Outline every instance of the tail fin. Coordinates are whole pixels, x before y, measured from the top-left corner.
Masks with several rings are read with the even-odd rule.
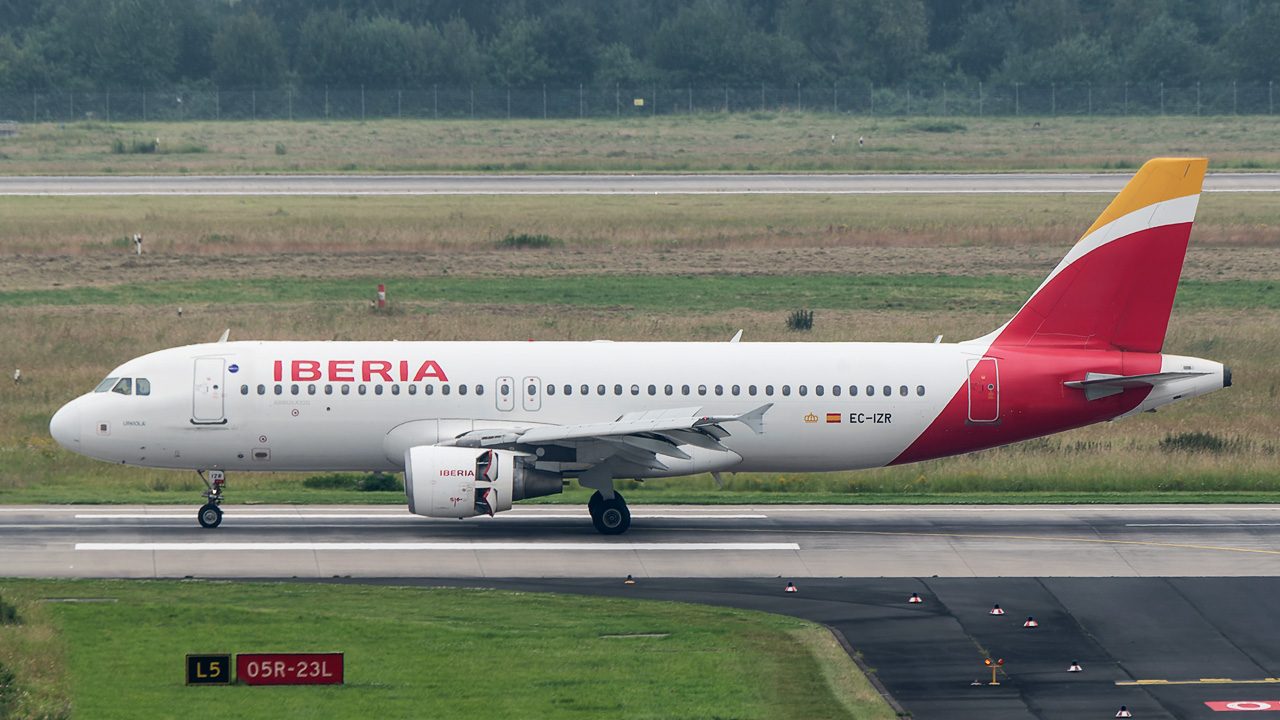
[[[1013,318],[1000,329],[985,337],[993,346],[1117,350],[1158,353],[1162,346],[1207,165],[1207,159],[1152,159],[1142,167]]]

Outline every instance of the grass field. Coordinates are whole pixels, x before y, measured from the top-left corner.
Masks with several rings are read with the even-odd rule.
[[[179,717],[440,718],[892,718],[893,714],[826,630],[807,622],[768,614],[662,602],[492,591],[260,583],[2,580],[0,597],[16,606],[23,625],[0,625],[0,665],[13,671],[22,694],[11,708],[0,698],[0,716],[7,718],[175,718]],[[185,687],[184,656],[189,653],[250,653],[255,652],[344,652],[345,685],[317,687]],[[109,600],[101,602],[41,602],[43,598]]]
[[[1132,169],[1151,157],[1174,154],[1210,157],[1214,169],[1274,169],[1280,166],[1280,150],[1274,142],[1280,118],[1265,116],[1215,117],[1036,117],[960,118],[939,123],[937,118],[884,118],[819,114],[714,114],[621,119],[527,120],[228,121],[224,122],[42,124],[23,126],[20,137],[0,139],[0,174],[397,172],[649,172],[762,171],[766,172],[947,170]],[[153,147],[158,152],[115,154],[114,142]]]

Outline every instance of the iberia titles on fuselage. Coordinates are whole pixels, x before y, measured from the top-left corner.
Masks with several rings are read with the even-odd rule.
[[[156,351],[120,365],[93,391],[66,404],[50,422],[54,439],[72,451],[109,462],[208,472],[213,479],[199,520],[210,528],[220,523],[223,474],[228,471],[403,471],[410,511],[438,518],[489,515],[508,509],[515,500],[560,492],[566,477],[597,490],[588,507],[598,531],[611,534],[626,531],[631,517],[612,480],[745,471],[805,472],[871,468],[970,452],[1134,414],[1231,385],[1230,372],[1221,363],[1160,352],[1207,161],[1163,159],[1147,162],[1009,323],[982,338],[958,343],[751,343],[547,342],[218,342]]]

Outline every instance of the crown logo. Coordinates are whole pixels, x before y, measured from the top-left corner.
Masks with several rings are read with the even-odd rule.
[[[805,423],[817,423],[819,419],[817,415],[812,413],[808,413],[804,418]]]

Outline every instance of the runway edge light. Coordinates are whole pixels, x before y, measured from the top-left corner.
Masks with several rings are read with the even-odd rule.
[[[1038,627],[1038,624],[1030,615],[1024,623],[1023,622],[1023,627],[1030,628]]]
[[[1114,717],[1121,718],[1127,718],[1132,717],[1132,713],[1126,709],[1128,708],[1122,705],[1120,709]]]
[[[785,593],[796,593],[799,591],[792,582],[788,582],[784,590]]]
[[[628,574],[624,582],[624,584],[635,584],[635,580],[633,578],[631,574]]]
[[[1077,673],[1082,672],[1082,668],[1077,661],[1073,661],[1069,668],[1067,672],[1070,673]]]
[[[922,603],[922,599],[918,595],[918,594],[913,592],[910,597],[908,601],[910,603]]]
[[[1006,612],[1001,608],[999,604],[995,604],[989,612],[990,615],[1002,615]]]

